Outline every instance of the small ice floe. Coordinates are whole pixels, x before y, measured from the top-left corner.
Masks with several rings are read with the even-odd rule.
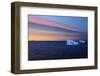
[[[85,43],[87,41],[81,40],[78,41],[81,43]]]
[[[78,45],[79,43],[77,41],[71,40],[67,40],[66,43],[66,45]]]

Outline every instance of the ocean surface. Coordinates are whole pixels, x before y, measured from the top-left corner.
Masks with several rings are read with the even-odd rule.
[[[85,40],[82,44],[82,40],[81,42],[77,41],[78,43],[78,45],[71,45],[65,44],[68,42],[66,41],[28,41],[28,59],[29,61],[34,60],[48,60],[63,59],[75,59],[84,58],[88,58],[88,51],[87,48],[88,50],[87,44],[88,46],[88,42],[86,41]]]

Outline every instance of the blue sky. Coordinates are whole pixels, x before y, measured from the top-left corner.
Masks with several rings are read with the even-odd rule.
[[[55,40],[71,40],[69,39],[76,40],[83,39],[87,39],[88,19],[87,17],[76,17],[72,16],[74,17],[70,16],[53,16],[37,15],[29,15],[28,18],[29,36],[29,40],[52,40],[50,41]]]
[[[46,19],[55,21],[59,23],[65,24],[66,25],[70,25],[72,27],[78,28],[79,29],[83,32],[87,32],[88,28],[88,17],[83,17],[69,16],[36,16],[39,17]]]

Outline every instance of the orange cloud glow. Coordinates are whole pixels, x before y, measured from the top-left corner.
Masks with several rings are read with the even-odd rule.
[[[66,35],[68,36],[63,35],[65,36],[54,35],[50,35],[42,34],[43,35],[37,34],[33,34],[35,35],[31,34],[28,36],[28,40],[31,41],[60,41],[58,40],[62,41],[60,40],[64,41],[63,40],[71,39],[75,40],[80,39],[80,36]]]

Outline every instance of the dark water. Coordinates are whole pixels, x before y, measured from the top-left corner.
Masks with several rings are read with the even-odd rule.
[[[66,45],[66,41],[29,41],[28,44],[28,60],[44,60],[59,59],[72,59],[83,58],[87,58],[88,57],[87,44],[87,40],[86,43],[82,44],[81,43],[78,45]]]

